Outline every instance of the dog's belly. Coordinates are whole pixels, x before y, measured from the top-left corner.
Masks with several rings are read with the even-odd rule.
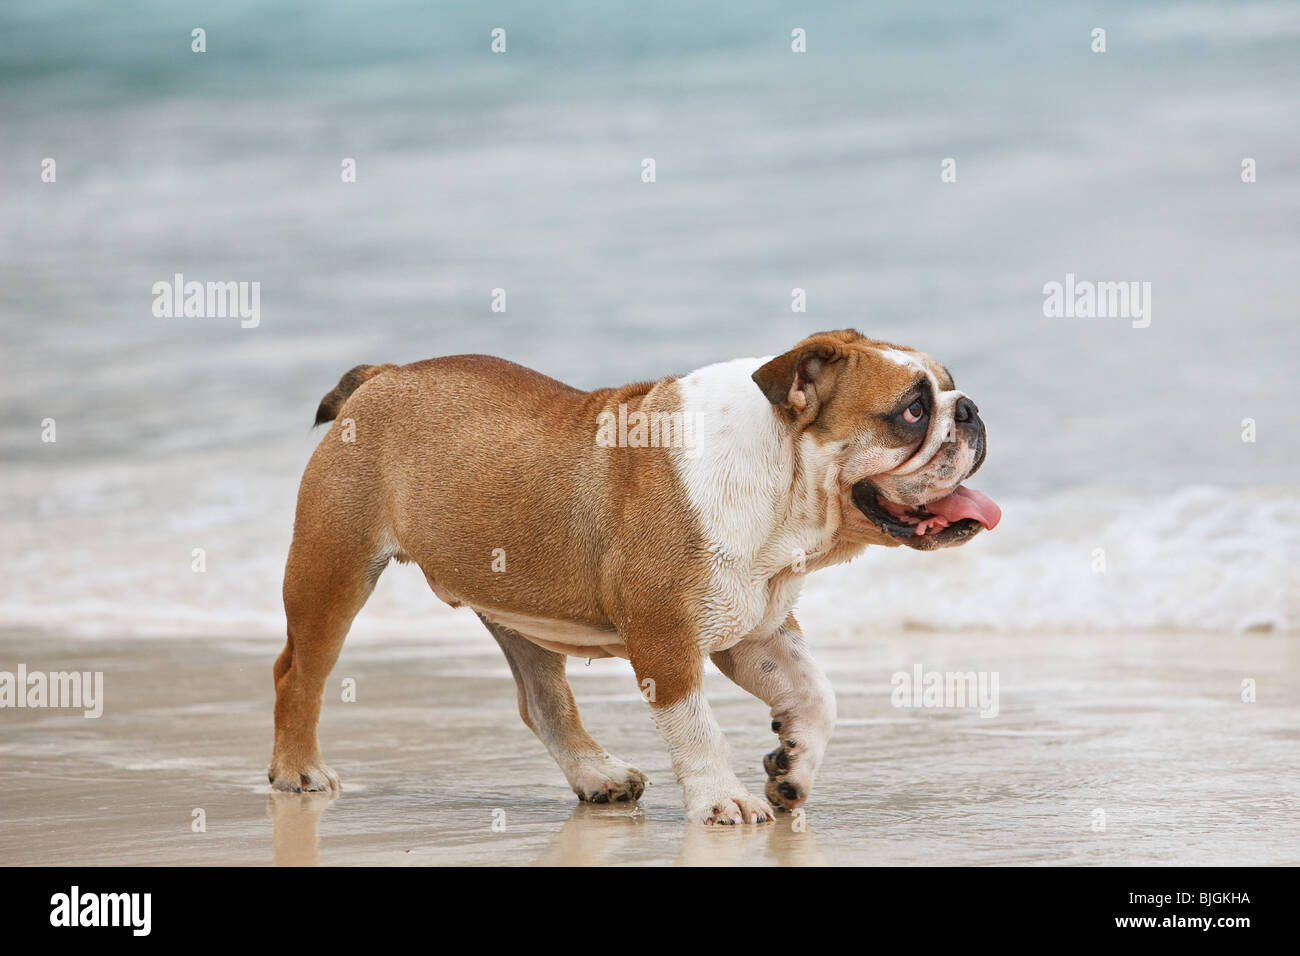
[[[474,610],[495,623],[511,629],[534,643],[547,649],[570,656],[591,658],[619,657],[627,660],[628,653],[615,628],[588,625],[544,618],[476,606]]]

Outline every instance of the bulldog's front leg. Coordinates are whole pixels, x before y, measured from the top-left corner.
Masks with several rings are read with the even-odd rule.
[[[768,822],[774,820],[773,808],[763,799],[750,794],[732,771],[728,744],[702,692],[703,656],[695,640],[667,641],[660,637],[628,641],[629,655],[644,695],[648,700],[656,727],[668,746],[676,777],[683,788],[688,820],[706,825]]]
[[[706,825],[768,822],[774,820],[773,810],[766,801],[749,793],[731,769],[729,747],[701,691],[696,689],[680,700],[663,706],[651,705],[656,726],[668,746],[676,776],[683,788],[688,819]]]
[[[713,654],[712,659],[722,672],[744,689],[771,705],[772,729],[779,737],[779,747],[764,757],[764,766],[769,778],[765,793],[771,801],[789,810],[802,806],[810,795],[815,775],[831,735],[836,717],[836,703],[832,687],[805,644],[797,622],[791,613],[780,628],[766,637],[747,639],[727,650]]]

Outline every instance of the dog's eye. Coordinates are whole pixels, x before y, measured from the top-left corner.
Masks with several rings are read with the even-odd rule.
[[[904,421],[910,424],[918,422],[925,416],[925,408],[921,401],[917,400],[910,405],[902,414]]]

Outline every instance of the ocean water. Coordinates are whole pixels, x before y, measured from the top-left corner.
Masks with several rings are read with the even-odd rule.
[[[979,404],[990,433],[990,457],[974,483],[1004,506],[1004,524],[962,549],[931,555],[885,550],[812,577],[802,605],[822,629],[975,628],[1022,633],[1131,630],[1300,631],[1300,229],[1300,10],[1293,2],[821,5],[584,4],[292,3],[92,3],[12,0],[0,7],[0,491],[0,624],[104,636],[280,633],[279,587],[298,477],[318,437],[308,429],[318,400],[351,365],[465,352],[498,353],[585,388],[659,376],[738,356],[777,353],[812,331],[848,326],[932,352]],[[414,570],[392,568],[357,623],[356,634],[468,636],[474,618],[440,607]],[[192,280],[260,282],[261,321],[154,317],[152,285],[179,273]],[[1150,320],[1045,317],[1043,287],[1070,274],[1082,280],[1151,282]],[[489,51],[492,28],[507,30],[507,53]],[[190,52],[192,28],[206,29],[207,53]],[[807,30],[807,53],[790,52],[793,28]],[[1107,29],[1107,52],[1090,52],[1093,28]],[[791,311],[793,288],[807,290],[807,312]],[[356,159],[357,182],[340,181],[343,159]],[[956,160],[957,182],[940,182],[943,159]],[[1255,159],[1257,182],[1241,182],[1242,159]],[[41,182],[43,159],[56,160],[57,182]],[[656,160],[656,182],[640,180],[645,157]],[[507,290],[507,311],[491,311],[495,288]],[[43,420],[55,420],[57,442],[42,442]],[[192,571],[193,549],[205,549],[206,572]]]

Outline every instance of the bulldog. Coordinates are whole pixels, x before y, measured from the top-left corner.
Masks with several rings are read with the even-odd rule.
[[[422,570],[435,596],[451,606],[472,608],[503,650],[515,679],[520,716],[551,754],[580,800],[599,802],[639,800],[647,780],[635,767],[605,751],[585,730],[566,677],[566,656],[629,659],[683,790],[688,820],[704,824],[762,823],[806,803],[836,719],[835,694],[811,654],[792,611],[807,573],[850,559],[870,545],[931,550],[963,544],[1001,519],[993,501],[962,484],[984,461],[987,437],[976,406],[929,355],[845,330],[815,334],[775,357],[729,361],[658,381],[584,392],[497,357],[471,355],[353,368],[320,403],[316,423],[335,422],[310,459],[301,483],[283,588],[288,640],[275,665],[275,741],[268,779],[277,791],[336,791],[339,778],[323,763],[315,734],[325,685],[353,619],[389,562],[412,562]],[[777,747],[764,758],[766,799],[749,793],[732,770],[728,745],[701,691],[706,657],[739,686],[768,703]]]

